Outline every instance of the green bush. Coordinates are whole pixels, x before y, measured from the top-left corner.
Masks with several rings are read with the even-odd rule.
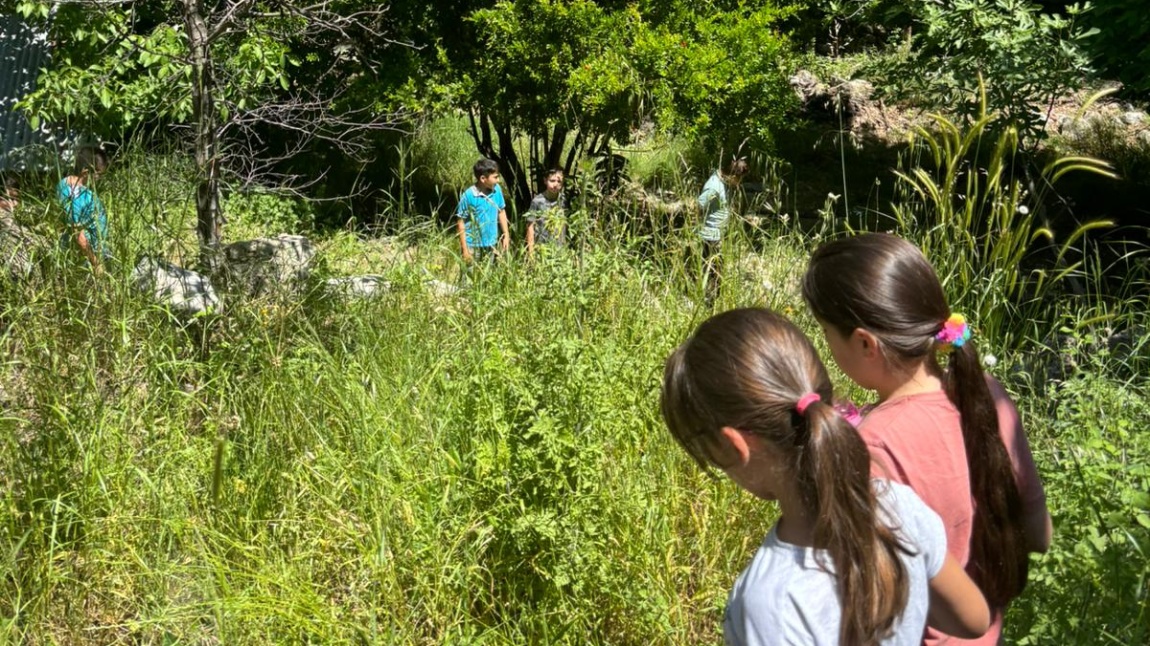
[[[1086,47],[1093,33],[1084,26],[1079,17],[1090,10],[1090,4],[1067,6],[1065,15],[1042,13],[1040,5],[1028,0],[966,0],[950,3],[916,0],[908,7],[918,24],[910,51],[903,51],[899,41],[897,53],[877,60],[871,71],[894,96],[959,115],[971,123],[988,112],[1017,129],[1028,144],[1043,137],[1047,106],[1081,86],[1090,68]],[[986,89],[984,109],[978,100],[984,85]]]
[[[1091,158],[1053,156],[1036,182],[1026,182],[1024,166],[1029,163],[1018,151],[1018,131],[1010,126],[996,136],[988,132],[994,117],[984,112],[965,130],[941,115],[933,115],[936,129],[916,128],[910,153],[897,175],[896,192],[892,207],[896,232],[917,242],[936,268],[954,308],[971,316],[979,331],[1000,352],[1017,349],[1028,338],[1043,338],[1051,330],[1054,301],[1067,278],[1079,275],[1090,258],[1078,255],[1075,244],[1091,230],[1113,226],[1108,220],[1083,224],[1059,241],[1041,216],[1045,192],[1068,172],[1083,171],[1112,176],[1105,163]],[[1034,257],[1039,249],[1050,250],[1052,257],[1041,263]],[[1028,193],[1027,185],[1039,186],[1038,194]]]
[[[1144,432],[1150,423],[1150,401],[1145,379],[1124,383],[1107,377],[1109,350],[1091,354],[1076,375],[1055,387],[1046,397],[1021,398],[1027,418],[1039,421],[1030,428],[1031,444],[1041,468],[1056,533],[1049,553],[1034,558],[1028,590],[1012,609],[1006,623],[1008,641],[1020,644],[1077,643],[1144,644],[1150,636],[1150,465],[1150,437]]]
[[[260,189],[246,190],[229,193],[223,200],[223,211],[228,222],[226,233],[230,239],[243,239],[266,236],[273,236],[280,233],[307,233],[313,229],[315,217],[310,203],[298,197]]]

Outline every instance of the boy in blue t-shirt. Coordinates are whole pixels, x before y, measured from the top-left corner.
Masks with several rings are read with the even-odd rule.
[[[479,160],[473,167],[476,183],[462,193],[456,210],[457,226],[463,260],[470,263],[476,255],[482,259],[491,256],[498,241],[502,253],[509,249],[509,235],[504,196],[498,183],[500,178],[498,163],[486,158]]]
[[[96,272],[101,272],[101,261],[109,257],[108,244],[108,225],[105,207],[90,185],[107,169],[108,161],[102,150],[85,146],[76,152],[75,173],[61,179],[57,185],[57,199],[64,211],[66,230],[61,237],[61,247],[71,247],[73,240]]]

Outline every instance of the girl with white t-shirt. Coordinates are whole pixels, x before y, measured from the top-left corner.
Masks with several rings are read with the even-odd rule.
[[[927,622],[953,635],[976,637],[988,629],[989,609],[979,590],[954,559],[947,555],[945,532],[939,518],[907,486],[871,479],[869,453],[855,429],[834,410],[832,384],[810,341],[791,322],[765,309],[739,309],[720,314],[703,323],[667,360],[661,402],[662,414],[673,436],[704,470],[717,467],[744,489],[762,499],[779,501],[780,517],[738,579],[730,596],[723,626],[727,643],[756,645],[795,644],[919,644]]]

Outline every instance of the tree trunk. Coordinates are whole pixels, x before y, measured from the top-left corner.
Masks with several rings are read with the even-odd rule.
[[[519,210],[525,210],[533,197],[527,175],[520,160],[514,148],[514,134],[511,125],[507,123],[498,123],[496,127],[499,144],[499,150],[496,159],[500,165],[502,173],[506,176],[506,184]]]
[[[210,271],[215,268],[217,251],[220,240],[220,218],[217,154],[216,108],[213,93],[214,85],[208,28],[204,20],[203,0],[183,0],[183,10],[192,64],[192,82],[193,124],[195,132],[194,154],[197,174],[196,198],[197,230],[200,242],[200,262],[203,268]]]
[[[551,136],[550,144],[545,152],[541,170],[544,174],[552,169],[560,167],[563,149],[565,145],[568,132],[567,128],[560,125],[556,124],[553,129]]]

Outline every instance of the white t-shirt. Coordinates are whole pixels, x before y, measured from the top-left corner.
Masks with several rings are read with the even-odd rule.
[[[822,550],[785,543],[777,538],[776,527],[771,530],[747,567],[739,576],[729,597],[724,622],[725,641],[730,646],[838,645],[839,641],[841,612],[835,577],[823,568],[832,566],[829,556]],[[900,554],[909,575],[908,602],[890,637],[880,643],[889,646],[919,646],[922,641],[929,605],[928,581],[939,573],[946,557],[946,535],[941,519],[907,486],[882,480],[872,480],[880,505],[880,518],[897,531],[914,554]]]

